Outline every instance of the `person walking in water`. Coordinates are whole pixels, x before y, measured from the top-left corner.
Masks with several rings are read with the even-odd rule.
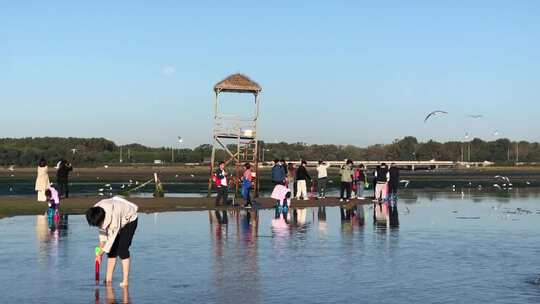
[[[225,162],[221,161],[215,173],[214,174],[213,178],[217,188],[217,194],[216,198],[215,203],[216,206],[220,205],[220,201],[222,201],[222,204],[227,204],[228,196],[228,184],[227,173],[225,170]]]
[[[308,200],[307,189],[307,181],[312,179],[311,178],[306,168],[307,163],[304,159],[303,161],[302,159],[301,164],[297,170],[296,170],[297,192],[296,198],[299,199]]]
[[[353,167],[352,169],[353,164],[353,160],[347,160],[345,165],[343,165],[340,169],[341,182],[340,189],[340,201],[343,202],[345,198],[348,203],[351,197],[352,183],[354,176]],[[346,192],[346,197],[345,195]]]
[[[108,257],[105,284],[109,285],[112,284],[113,273],[118,256],[121,259],[123,280],[120,284],[121,287],[127,287],[129,283],[130,261],[130,247],[137,227],[138,217],[138,206],[119,196],[116,196],[111,198],[102,200],[87,210],[86,217],[88,224],[99,228],[99,243],[96,252],[96,259],[101,263],[102,255],[106,252]]]
[[[322,199],[326,198],[326,192],[328,176],[327,170],[330,165],[325,162],[321,160],[318,162],[317,171],[317,176],[318,198]]]
[[[43,158],[41,158],[38,163],[37,174],[35,185],[35,191],[37,191],[37,200],[40,202],[46,202],[47,200],[45,193],[45,192],[50,186],[50,182],[48,174],[48,168],[46,160]]]
[[[280,184],[284,185],[286,178],[285,170],[278,159],[274,159],[274,165],[271,170],[271,173],[272,181],[274,185]]]
[[[68,198],[69,196],[69,174],[73,169],[71,163],[70,163],[62,158],[58,164],[57,175],[57,181],[59,194],[61,198]]]

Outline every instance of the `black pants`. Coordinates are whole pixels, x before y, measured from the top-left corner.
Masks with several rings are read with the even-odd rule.
[[[130,248],[135,231],[137,227],[138,219],[127,224],[119,231],[108,255],[109,258],[115,258],[118,256],[122,259],[126,259],[130,257],[129,246]]]
[[[393,196],[397,195],[398,189],[398,185],[400,184],[396,183],[388,183],[388,194],[391,195],[395,195]]]
[[[318,196],[323,197],[327,196],[326,195],[327,181],[327,177],[322,177],[324,178],[318,178],[317,184],[318,188]]]
[[[217,194],[215,204],[218,205],[220,204],[220,200],[222,200],[223,204],[226,204],[228,199],[228,188],[225,186],[221,186],[217,188]]]
[[[343,199],[344,199],[345,192],[346,190],[346,199],[350,199],[351,197],[352,182],[341,182],[340,193],[340,198]]]
[[[66,178],[57,178],[59,196],[64,198],[68,198],[69,196],[69,192],[68,179]]]

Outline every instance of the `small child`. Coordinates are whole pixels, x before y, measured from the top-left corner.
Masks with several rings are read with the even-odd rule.
[[[47,216],[49,220],[50,221],[54,220],[56,222],[58,221],[59,217],[58,211],[60,202],[58,191],[53,187],[51,185],[49,188],[45,190],[45,195],[47,203],[48,203]]]
[[[128,286],[130,263],[130,254],[129,249],[137,226],[138,218],[137,212],[139,208],[134,204],[119,196],[115,196],[111,198],[102,200],[86,211],[86,218],[89,224],[100,228],[99,241],[96,258],[100,264],[103,253],[108,253],[107,270],[105,284],[111,284],[113,273],[116,263],[116,258],[120,257],[122,264],[123,281],[119,284],[123,288]]]

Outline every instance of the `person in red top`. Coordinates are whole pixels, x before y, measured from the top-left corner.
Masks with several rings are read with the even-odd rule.
[[[228,184],[227,173],[225,170],[225,164],[222,160],[220,163],[219,161],[219,167],[214,174],[214,181],[216,184],[217,190],[217,194],[215,202],[215,206],[219,206],[221,201],[223,205],[228,203]]]

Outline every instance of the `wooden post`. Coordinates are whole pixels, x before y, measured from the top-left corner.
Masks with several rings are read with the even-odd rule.
[[[258,136],[258,132],[256,131],[254,140],[255,140],[254,154],[254,158],[255,174],[254,183],[255,181],[254,193],[254,197],[257,198],[259,197],[259,191],[260,187],[259,182],[260,181],[259,176],[259,157]],[[259,93],[254,94],[254,95],[256,107],[256,110],[254,122],[255,130],[257,130],[259,111]]]
[[[212,175],[214,170],[215,158],[215,153],[216,145],[215,147],[216,137],[216,125],[218,107],[218,98],[219,92],[217,91],[215,92],[214,111],[214,117],[213,136],[213,140],[211,157],[210,166],[210,171],[208,181],[208,190],[207,197],[211,197],[212,185]]]

